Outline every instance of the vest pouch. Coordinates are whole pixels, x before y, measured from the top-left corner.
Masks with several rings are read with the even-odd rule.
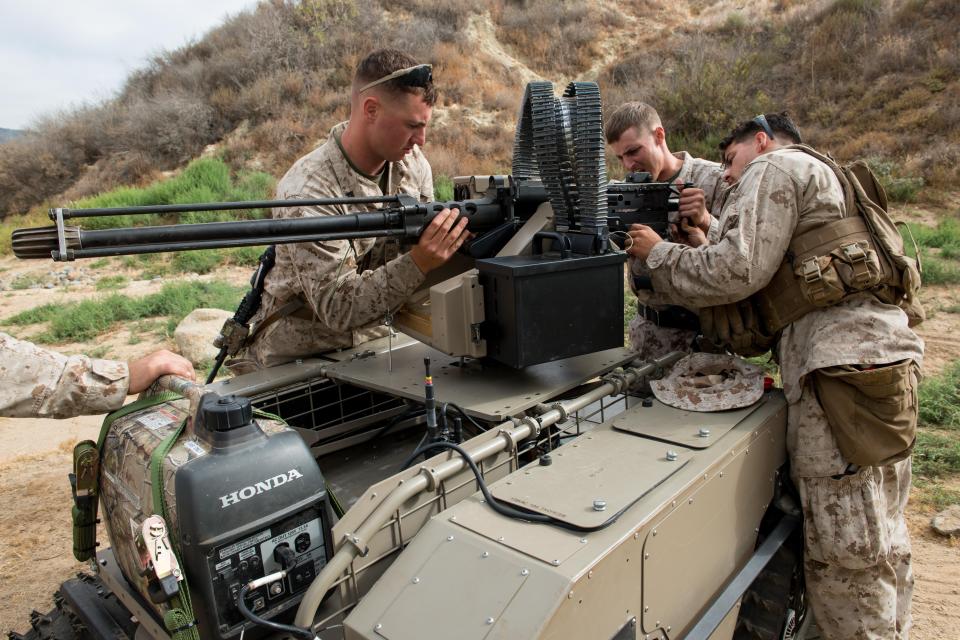
[[[877,466],[889,464],[904,459],[910,455],[915,440],[918,414],[917,391],[919,368],[911,359],[863,370],[850,365],[836,366],[815,370],[813,379],[818,398],[837,442],[837,446],[847,461],[862,466]]]
[[[884,274],[878,254],[866,240],[844,244],[830,253],[834,258],[833,265],[842,283],[851,291],[861,291],[873,288],[881,282]]]
[[[816,307],[829,307],[840,301],[846,293],[844,285],[834,264],[834,256],[829,254],[821,256],[813,256],[802,261],[794,267],[794,272],[797,277],[800,291],[804,298]]]

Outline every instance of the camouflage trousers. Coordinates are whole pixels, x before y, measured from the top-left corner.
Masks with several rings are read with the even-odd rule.
[[[629,324],[628,331],[630,350],[636,352],[638,356],[646,360],[658,358],[674,351],[689,353],[693,352],[692,343],[698,332],[690,330],[661,327],[641,316],[636,316]]]
[[[816,469],[809,448],[820,442],[826,460],[837,459],[830,447],[832,433],[811,385],[807,381],[800,400],[788,408],[788,454],[800,464],[793,468],[794,480],[799,490],[804,518],[804,562],[808,600],[824,639],[832,640],[907,640],[911,624],[910,606],[914,582],[911,566],[911,547],[904,514],[911,483],[911,458],[890,465],[862,468],[851,474],[823,475],[826,468]]]

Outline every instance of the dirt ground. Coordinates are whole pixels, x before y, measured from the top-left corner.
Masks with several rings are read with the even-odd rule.
[[[61,582],[85,567],[73,559],[70,516],[71,498],[66,476],[70,468],[72,447],[78,440],[97,437],[101,417],[84,417],[63,421],[0,418],[0,503],[5,507],[0,513],[0,630],[27,631],[31,608],[45,612],[51,608],[51,595]],[[917,502],[912,502],[908,514],[913,540],[916,586],[913,606],[915,639],[928,640],[955,637],[960,624],[960,540],[947,540],[934,533],[928,525],[933,514]],[[946,308],[960,304],[960,292],[956,288],[941,287],[925,289],[924,298],[930,317],[920,328],[927,345],[925,372],[932,376],[960,357],[960,314],[945,312]],[[59,287],[0,292],[0,320],[26,309],[57,300],[76,300],[97,295],[92,283],[71,286],[69,292]],[[107,344],[111,358],[136,358],[160,346],[174,348],[173,342],[154,336],[130,345],[130,328],[122,328],[96,340],[96,344],[57,345],[64,352],[80,352]],[[20,273],[45,275],[51,267],[0,257],[0,283],[9,282]],[[133,281],[121,292],[140,296],[160,289],[161,281]],[[217,278],[240,284],[249,276],[245,269],[231,269],[202,278]],[[91,279],[122,272],[115,264],[104,268]],[[33,332],[6,327],[19,337],[27,337]],[[960,478],[951,481],[955,488],[960,488]]]

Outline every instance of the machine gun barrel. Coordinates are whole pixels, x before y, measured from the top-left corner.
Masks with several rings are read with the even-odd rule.
[[[98,217],[120,215],[160,214],[233,210],[244,210],[292,206],[290,202],[296,202],[297,206],[319,206],[343,204],[374,204],[379,203],[400,205],[399,196],[377,196],[368,197],[280,200],[227,202],[219,203],[204,203],[95,208],[79,209],[60,209],[63,218]],[[50,219],[56,222],[57,209],[52,209],[49,214]]]
[[[467,220],[470,231],[483,231],[504,223],[512,214],[512,208],[493,198],[445,202],[421,203],[408,195],[387,197],[335,198],[308,200],[287,200],[70,210],[54,209],[50,214],[57,226],[16,230],[13,234],[14,255],[23,259],[52,258],[59,261],[85,258],[176,251],[377,237],[397,237],[416,238],[443,208],[456,208]],[[64,219],[132,214],[155,214],[244,209],[369,204],[393,205],[383,209],[340,215],[201,223],[91,230],[64,226]]]

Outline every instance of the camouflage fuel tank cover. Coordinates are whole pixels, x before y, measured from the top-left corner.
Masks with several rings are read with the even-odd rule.
[[[764,376],[761,368],[735,356],[721,354],[693,353],[678,361],[668,375],[662,379],[650,382],[655,397],[665,404],[685,410],[705,412],[720,411],[747,407],[759,401],[763,394]]]

